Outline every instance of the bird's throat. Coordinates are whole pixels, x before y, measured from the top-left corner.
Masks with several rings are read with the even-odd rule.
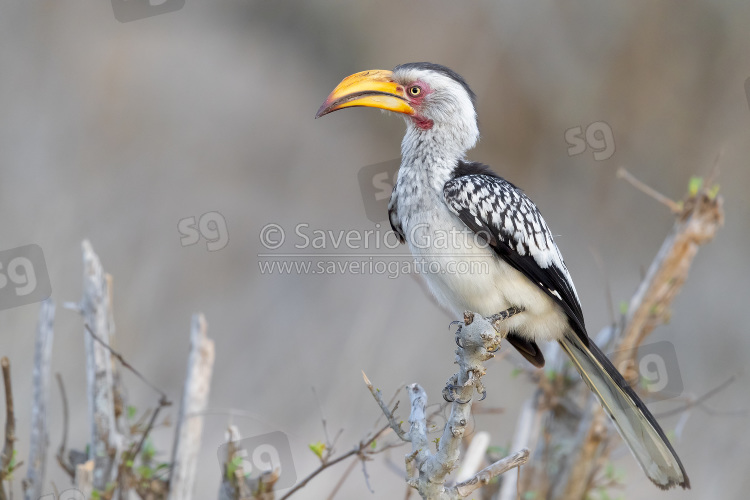
[[[434,122],[427,118],[418,116],[414,116],[412,119],[414,123],[419,129],[424,130],[429,130],[433,128]]]

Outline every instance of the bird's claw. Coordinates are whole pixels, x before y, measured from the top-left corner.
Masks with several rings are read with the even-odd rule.
[[[490,353],[495,353],[499,351],[501,346],[499,344],[495,349],[491,350],[488,349],[487,352]]]
[[[477,401],[482,401],[486,398],[487,392],[488,391],[484,390],[483,389],[482,394],[481,398]]]
[[[466,404],[471,401],[471,397],[465,401],[458,398],[454,393],[455,390],[460,388],[460,387],[452,384],[448,384],[443,391],[443,397],[445,401],[451,403],[456,402],[460,404]]]
[[[453,325],[457,324],[458,328],[455,333],[456,337],[455,338],[456,343],[459,348],[463,349],[463,347],[460,342],[460,338],[459,335],[462,329],[463,323],[464,322],[459,321],[455,320],[457,321],[452,321],[449,325],[449,330]]]

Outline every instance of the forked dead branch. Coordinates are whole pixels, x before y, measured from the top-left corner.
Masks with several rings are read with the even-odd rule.
[[[407,386],[411,406],[408,431],[403,431],[399,423],[383,401],[379,391],[375,389],[365,376],[365,381],[392,428],[402,440],[412,442],[412,452],[406,456],[407,483],[418,491],[423,499],[452,500],[464,498],[499,475],[524,464],[528,460],[529,450],[523,449],[488,466],[464,481],[451,485],[447,484],[449,474],[458,468],[461,449],[467,426],[471,418],[472,401],[477,393],[483,399],[487,392],[481,380],[486,373],[484,362],[494,357],[494,353],[499,349],[502,338],[507,331],[498,333],[492,323],[479,315],[467,311],[463,323],[456,332],[456,363],[460,369],[449,380],[442,396],[451,403],[450,414],[434,453],[430,448],[426,413],[427,395],[422,387],[415,383]]]

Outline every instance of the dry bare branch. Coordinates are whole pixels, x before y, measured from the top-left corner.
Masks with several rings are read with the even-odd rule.
[[[113,474],[116,470],[115,464],[122,445],[122,439],[117,431],[113,390],[112,361],[110,351],[104,346],[109,346],[110,321],[109,298],[104,272],[99,258],[88,241],[84,240],[82,244],[83,256],[83,295],[80,306],[85,328],[86,367],[89,403],[90,435],[89,458],[94,461],[93,480],[93,487],[98,490],[104,490],[106,486],[113,478]]]
[[[494,478],[512,469],[518,468],[528,461],[529,453],[529,449],[523,449],[492,464],[479,472],[471,478],[465,481],[458,483],[455,487],[460,497],[465,497],[469,495],[478,488],[489,483]]]
[[[200,414],[207,407],[215,355],[214,342],[207,335],[207,325],[203,314],[197,314],[192,317],[191,328],[191,346],[184,389],[176,427],[175,439],[172,456],[172,466],[169,482],[169,500],[191,500],[204,419]]]
[[[44,483],[47,452],[49,441],[47,423],[47,409],[49,398],[49,386],[53,337],[53,323],[55,312],[55,306],[51,299],[47,299],[41,304],[35,345],[31,425],[30,450],[26,477],[23,482],[24,495],[26,500],[38,500],[42,495],[42,488]]]
[[[401,423],[397,422],[393,414],[396,409],[396,407],[391,411],[384,401],[381,393],[379,389],[375,389],[363,370],[362,372],[363,378],[368,388],[380,407],[390,426],[400,439],[405,441],[409,441],[407,434],[401,427]]]

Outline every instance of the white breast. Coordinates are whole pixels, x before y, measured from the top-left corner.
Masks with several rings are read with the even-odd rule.
[[[534,340],[556,340],[562,337],[568,323],[565,313],[552,299],[522,274],[496,255],[491,247],[463,224],[449,209],[442,200],[433,199],[421,205],[435,207],[427,211],[412,212],[399,206],[399,217],[410,249],[415,259],[417,271],[423,276],[437,300],[459,318],[468,310],[487,316],[503,311],[512,306],[523,307],[525,312],[509,319],[508,326],[517,333]]]

